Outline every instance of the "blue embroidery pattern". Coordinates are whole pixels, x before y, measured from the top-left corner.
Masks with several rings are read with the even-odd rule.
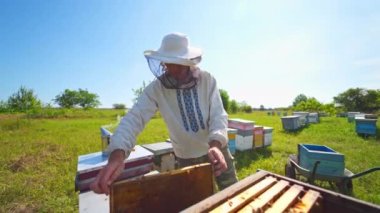
[[[186,111],[186,114],[189,120],[190,124],[190,126],[193,132],[197,132],[199,129],[198,123],[197,123],[194,110],[191,93],[192,92],[188,89],[183,89],[182,92],[183,94]]]
[[[192,89],[192,90],[195,102],[195,104],[197,112],[198,118],[200,122],[200,124],[202,129],[205,129],[205,125],[203,121],[203,116],[199,106],[198,95],[197,90],[194,86]]]
[[[176,91],[177,93],[177,100],[181,115],[184,126],[187,132],[188,130],[189,132],[189,126],[188,128],[187,120],[185,116],[185,114],[183,108],[181,96],[180,90],[177,89]]]

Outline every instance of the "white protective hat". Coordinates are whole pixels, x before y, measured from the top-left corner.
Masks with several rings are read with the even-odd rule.
[[[201,61],[202,51],[200,48],[193,47],[189,46],[188,38],[185,34],[179,33],[170,33],[164,37],[162,41],[161,46],[158,50],[146,50],[143,55],[148,59],[154,59],[160,61],[164,63],[177,64],[188,66],[195,66]]]

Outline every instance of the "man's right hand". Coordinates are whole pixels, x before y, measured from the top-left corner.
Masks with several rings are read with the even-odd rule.
[[[122,150],[116,150],[111,153],[111,154],[108,160],[108,164],[100,171],[95,180],[90,186],[91,190],[98,194],[104,194],[108,195],[110,192],[109,188],[113,181],[115,181],[121,173],[123,171],[124,167],[125,152]]]

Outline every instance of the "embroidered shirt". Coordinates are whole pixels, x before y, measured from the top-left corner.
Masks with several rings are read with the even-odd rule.
[[[170,137],[176,157],[185,158],[194,158],[206,155],[209,147],[208,143],[213,140],[221,141],[223,148],[227,143],[227,114],[223,107],[216,81],[208,72],[200,71],[199,79],[196,86],[190,89],[166,89],[159,80],[155,80],[146,87],[136,103],[123,118],[113,135],[108,150],[109,153],[116,149],[121,149],[128,153],[134,146],[136,142],[136,137],[141,131],[158,109],[168,128]]]

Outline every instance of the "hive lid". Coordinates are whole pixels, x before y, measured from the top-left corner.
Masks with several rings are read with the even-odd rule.
[[[167,142],[159,142],[157,143],[147,144],[141,145],[145,148],[154,153],[154,155],[160,155],[173,152],[173,148],[171,143]]]
[[[253,125],[255,122],[250,120],[241,119],[237,118],[231,118],[233,119],[228,119],[228,122],[236,123],[251,124]]]
[[[78,163],[77,172],[80,174],[84,172],[87,172],[99,169],[105,166],[108,162],[108,156],[104,156],[101,152],[95,152],[97,153],[93,153],[79,156],[78,159]],[[146,159],[153,158],[153,153],[139,145],[136,145],[128,158],[124,160],[124,163],[138,161]]]
[[[227,128],[228,133],[236,133],[239,131],[237,129],[233,128]]]

